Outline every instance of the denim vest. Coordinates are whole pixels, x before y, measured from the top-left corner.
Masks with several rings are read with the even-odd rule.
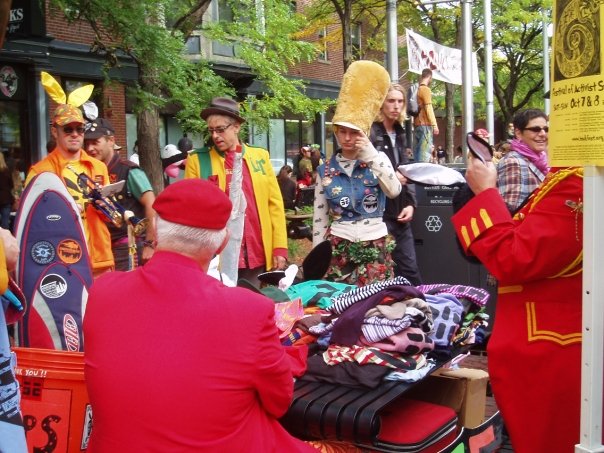
[[[381,218],[384,211],[386,198],[379,185],[378,180],[364,162],[356,161],[351,177],[346,174],[339,164],[334,155],[327,163],[319,166],[318,171],[326,198],[329,205],[330,214],[335,220],[354,221],[371,218]]]

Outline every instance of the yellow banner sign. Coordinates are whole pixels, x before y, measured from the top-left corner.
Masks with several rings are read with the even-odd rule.
[[[596,2],[581,3],[576,0],[560,0],[554,2],[554,27],[551,89],[550,94],[550,109],[549,162],[551,166],[604,165],[604,78],[602,74],[602,50],[600,5]]]

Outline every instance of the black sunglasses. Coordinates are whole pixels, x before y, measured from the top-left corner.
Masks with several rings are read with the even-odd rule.
[[[83,126],[74,127],[70,126],[64,126],[63,125],[62,130],[66,135],[71,135],[75,130],[78,134],[79,135],[83,135],[85,132],[85,127]]]
[[[548,126],[542,127],[536,126],[532,126],[534,127],[526,127],[522,129],[525,130],[529,130],[535,133],[539,133],[543,130],[546,133],[550,132],[549,131],[549,127]]]

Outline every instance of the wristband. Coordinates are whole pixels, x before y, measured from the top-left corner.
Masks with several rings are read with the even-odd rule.
[[[143,242],[143,246],[145,247],[149,247],[153,249],[155,248],[154,245],[154,241],[148,240],[144,240]]]

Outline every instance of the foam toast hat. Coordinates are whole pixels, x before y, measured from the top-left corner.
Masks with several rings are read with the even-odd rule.
[[[336,111],[333,118],[333,124],[363,131],[368,134],[372,124],[386,97],[391,83],[389,74],[384,67],[377,63],[365,60],[361,60],[352,63],[344,74],[337,102]]]

